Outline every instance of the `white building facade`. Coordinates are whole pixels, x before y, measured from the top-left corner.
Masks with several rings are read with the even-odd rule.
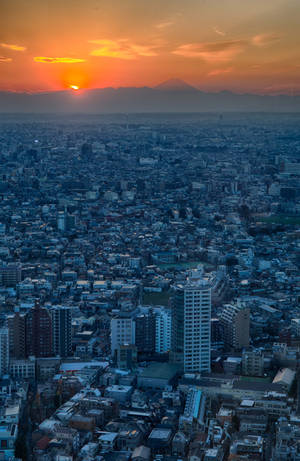
[[[156,311],[156,329],[155,348],[156,353],[164,353],[170,350],[171,348],[172,321],[171,310],[169,309],[160,309],[159,313]]]
[[[120,345],[131,344],[135,344],[135,321],[131,318],[121,317],[111,318],[111,355],[114,356]]]
[[[171,354],[175,363],[182,363],[185,373],[193,373],[210,372],[211,342],[211,283],[204,278],[202,268],[198,266],[198,270],[191,270],[185,283],[176,286],[172,314],[172,347]]]

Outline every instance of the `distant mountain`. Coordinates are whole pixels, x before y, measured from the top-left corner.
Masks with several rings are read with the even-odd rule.
[[[190,85],[184,81],[180,79],[176,78],[172,78],[165,81],[154,87],[154,89],[166,91],[198,91],[196,88]]]
[[[172,79],[154,88],[145,87],[137,88],[111,88],[84,90],[75,92],[69,90],[55,92],[30,94],[26,93],[0,92],[0,113],[89,113],[93,114],[102,113],[141,113],[170,112],[174,113],[189,112],[300,112],[300,96],[293,96],[283,95],[275,96],[248,94],[237,94],[227,91],[216,93],[203,92],[180,80]]]

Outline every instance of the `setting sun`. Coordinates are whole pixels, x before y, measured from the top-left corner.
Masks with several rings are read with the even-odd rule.
[[[81,88],[79,86],[75,85],[70,85],[70,88],[73,90],[78,90]]]

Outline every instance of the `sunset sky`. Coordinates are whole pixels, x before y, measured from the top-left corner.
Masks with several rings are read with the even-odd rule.
[[[272,93],[300,93],[300,35],[299,30],[300,0],[93,0],[2,0],[0,10],[0,90],[37,92],[59,90],[71,87],[94,88],[128,86],[154,86],[170,78],[179,78],[203,90],[213,91],[228,90],[239,92]]]

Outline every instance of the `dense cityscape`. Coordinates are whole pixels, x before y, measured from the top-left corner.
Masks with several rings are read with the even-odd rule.
[[[300,359],[300,210],[299,115],[226,114],[132,115],[102,116],[1,116],[0,121],[1,180],[0,185],[0,372],[1,378],[0,459],[43,461],[205,461],[246,460],[263,461],[300,460],[300,388],[298,378]]]

